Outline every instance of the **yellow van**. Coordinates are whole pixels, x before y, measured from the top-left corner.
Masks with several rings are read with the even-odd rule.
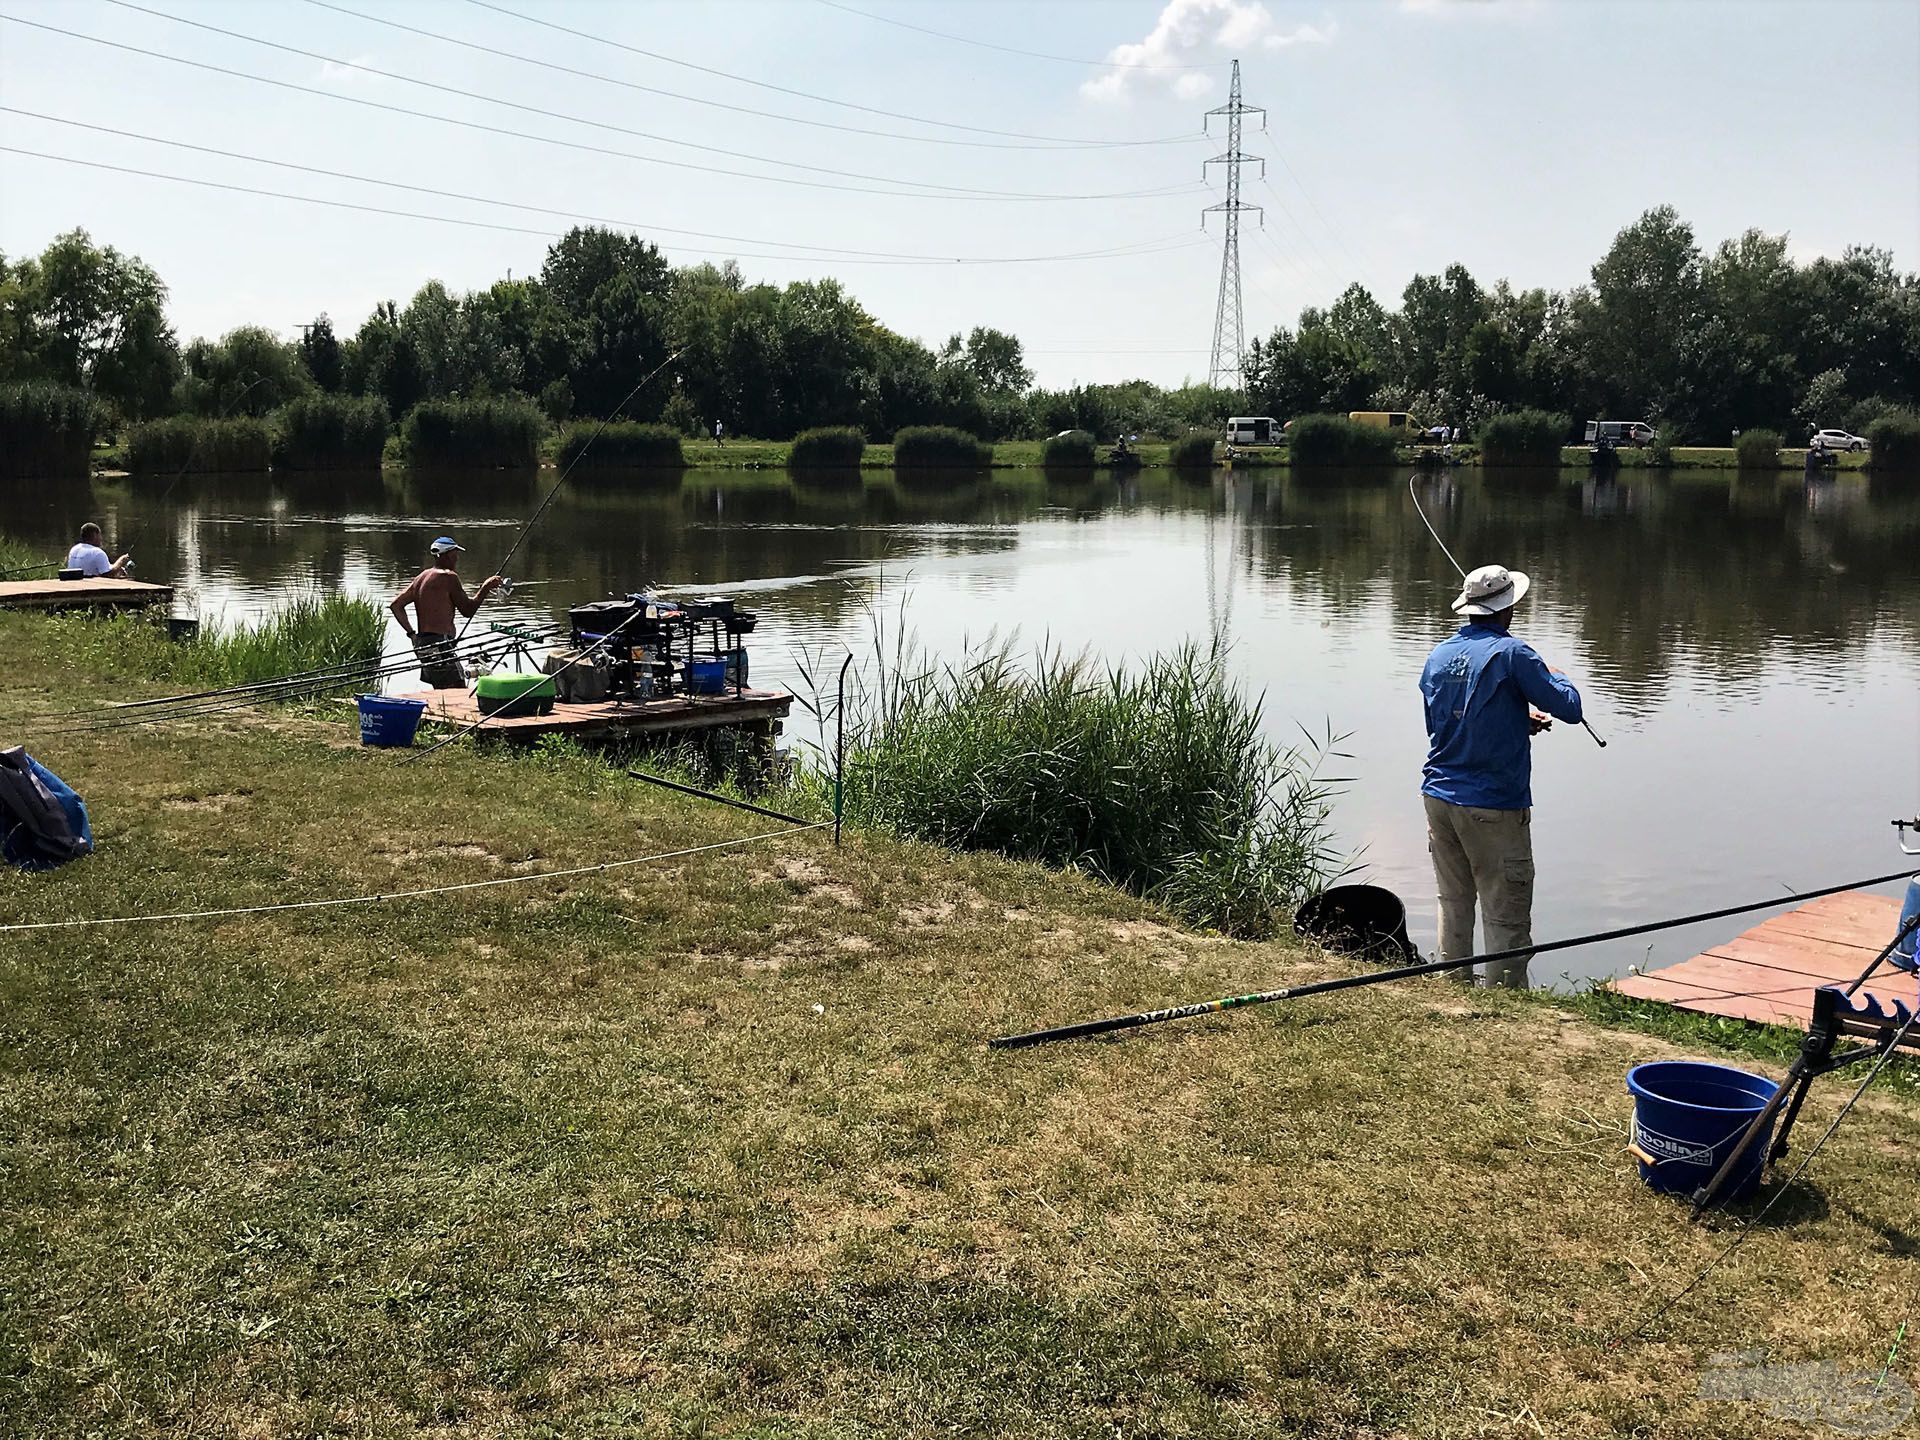
[[[1370,412],[1356,411],[1349,412],[1347,417],[1352,423],[1389,430],[1404,437],[1409,437],[1417,433],[1421,428],[1413,417],[1405,412]]]

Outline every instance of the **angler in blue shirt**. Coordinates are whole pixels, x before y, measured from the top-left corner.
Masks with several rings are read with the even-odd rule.
[[[1420,679],[1430,748],[1421,784],[1440,910],[1440,959],[1472,955],[1475,909],[1481,908],[1486,952],[1529,947],[1534,873],[1530,825],[1531,737],[1548,729],[1553,718],[1574,725],[1583,720],[1579,691],[1529,646],[1508,632],[1513,609],[1531,585],[1526,574],[1492,564],[1469,573],[1452,608],[1469,621],[1431,652]],[[1487,985],[1526,986],[1526,957],[1481,966]],[[1474,979],[1470,968],[1454,973],[1462,981]]]

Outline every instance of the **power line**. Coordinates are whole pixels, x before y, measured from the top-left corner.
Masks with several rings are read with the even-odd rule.
[[[1178,65],[1138,64],[1063,56],[1011,47],[924,27],[842,3],[838,0],[816,0],[820,4],[873,21],[958,43],[1014,55],[1074,65],[1138,71],[1178,71],[1225,68],[1230,62],[1220,61],[1200,61]]]
[[[1026,199],[1042,198],[1105,199],[1128,198],[1128,193],[1112,193],[1100,196],[1036,197],[1030,192],[1003,191],[842,170],[685,140],[477,92],[316,52],[156,10],[127,0],[104,0],[115,7],[332,66],[533,115],[692,150],[835,177],[947,194],[959,198]],[[656,163],[738,178],[797,183],[782,178],[648,157]]]
[[[157,60],[334,101],[559,148],[710,174],[735,174],[745,178],[800,187],[918,199],[994,201],[1017,198],[1000,196],[970,196],[890,190],[730,171],[574,141],[421,111],[360,96],[349,95],[151,50],[0,13],[0,20]],[[1032,196],[1033,200],[1059,200],[1100,197]],[[1102,198],[1152,198],[1157,192],[1139,192],[1139,196],[1119,195]],[[1165,194],[1181,193],[1186,187],[1169,187]]]
[[[1083,143],[1076,137],[1057,137],[1002,130],[933,119],[837,99],[739,75],[636,46],[510,9],[491,0],[466,0],[469,4],[538,26],[703,74],[817,103],[928,126],[1013,139],[1055,141],[1065,144]]]
[[[553,239],[557,231],[327,199],[59,155],[8,145],[0,145],[1,152],[144,178],[325,207]],[[714,250],[663,244],[660,249],[686,254],[795,262],[811,260],[839,264],[924,265],[999,263],[980,260],[942,260],[870,259],[824,256],[765,254],[759,252]],[[1092,252],[1079,256],[1062,256],[1056,258],[1131,258],[1187,248],[1188,242],[1152,249],[1118,252],[1102,257]],[[1028,257],[1036,262],[1050,257]]]
[[[416,27],[382,16],[369,14],[324,0],[305,0],[312,6],[496,57],[639,92],[779,122],[904,142],[989,149],[1036,151],[1098,150],[1193,144],[1203,136],[1179,136],[1137,140],[1104,140],[1016,142],[919,135],[850,125],[763,110],[653,86],[594,71],[584,70]]]
[[[1183,237],[1171,235],[1095,250],[1047,255],[993,257],[938,255],[907,252],[883,252],[728,235],[576,212],[382,179],[114,128],[0,104],[0,112],[163,146],[435,197],[495,206],[627,229],[640,234],[655,232],[817,253],[779,258],[875,261],[934,264],[1003,264],[1103,258],[1164,245]],[[18,151],[38,158],[63,159],[38,152]],[[689,253],[713,254],[718,252],[689,249]],[[277,194],[277,198],[308,198],[264,192]],[[182,178],[154,174],[151,178]]]

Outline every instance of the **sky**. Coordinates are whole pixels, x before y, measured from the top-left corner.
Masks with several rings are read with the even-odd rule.
[[[256,322],[289,337],[323,310],[347,334],[383,299],[402,303],[434,277],[458,292],[537,271],[550,239],[589,218],[639,229],[679,263],[735,257],[750,280],[837,277],[884,325],[932,344],[981,324],[1019,334],[1040,384],[1206,378],[1221,265],[1222,215],[1201,213],[1224,198],[1224,119],[1230,60],[1240,59],[1247,118],[1243,195],[1241,250],[1245,335],[1265,334],[1358,281],[1391,306],[1412,275],[1463,262],[1482,282],[1563,288],[1582,282],[1615,233],[1652,205],[1673,204],[1706,247],[1753,227],[1789,234],[1796,258],[1878,244],[1906,271],[1920,266],[1920,9],[1912,0],[1665,4],[1578,0],[1405,0],[1299,5],[1267,0],[511,0],[0,0],[0,253],[19,258],[74,226],[155,266],[182,340]],[[187,179],[394,211],[392,215],[183,183]]]

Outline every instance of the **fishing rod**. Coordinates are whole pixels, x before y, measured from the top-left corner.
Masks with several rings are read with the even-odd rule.
[[[1464,581],[1468,574],[1446,545],[1421,507],[1415,486],[1415,477],[1410,474],[1408,482],[1409,493],[1417,513],[1431,536]],[[1600,748],[1606,749],[1608,742],[1597,734],[1583,716],[1580,722]]]
[[[503,576],[522,543],[564,486],[571,474],[608,426],[632,398],[663,370],[682,356],[690,346],[683,344],[644,376],[627,393],[600,421],[593,433],[561,473],[554,485],[522,527],[500,564],[498,573]],[[474,618],[469,614],[455,639],[464,637]]]
[[[989,1048],[1005,1049],[1024,1048],[1049,1042],[1088,1037],[1165,1022],[1455,970],[1479,964],[1504,961],[1622,939],[1804,901],[1907,878],[1910,869],[1785,896],[1775,896],[1750,903],[1571,938],[1456,959],[1429,962],[1133,1014],[1086,1021],[990,1039]]]
[[[117,717],[113,711],[94,712],[98,718],[94,723],[69,723],[58,728],[61,734],[89,733],[165,723],[185,719],[203,718],[256,706],[319,696],[409,672],[417,668],[417,660],[406,661],[328,678],[284,683],[273,689],[131,717]],[[484,659],[489,652],[478,646],[467,655],[476,660]],[[511,647],[503,647],[499,653],[504,654]]]

